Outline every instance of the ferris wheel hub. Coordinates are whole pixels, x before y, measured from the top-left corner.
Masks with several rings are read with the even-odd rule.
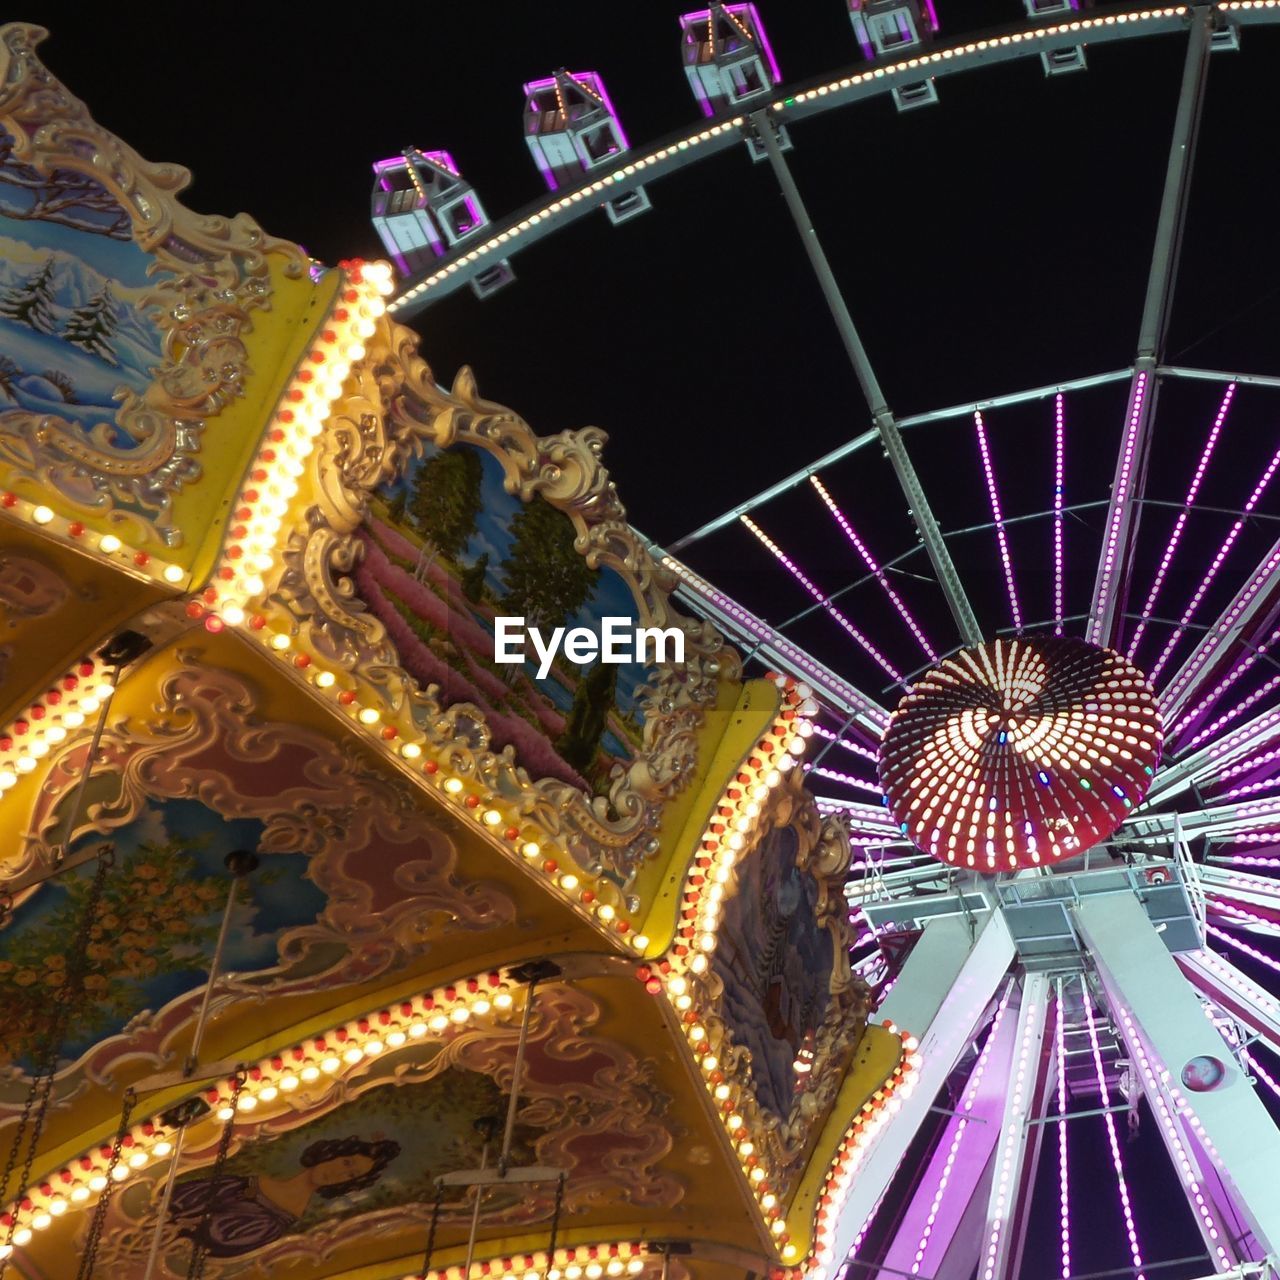
[[[962,650],[935,666],[908,690],[893,713],[879,752],[878,769],[887,804],[902,832],[923,851],[952,864],[987,872],[1048,865],[1075,856],[1109,836],[1146,797],[1161,755],[1162,727],[1156,697],[1143,673],[1119,653],[1077,638],[1048,636],[993,640]]]

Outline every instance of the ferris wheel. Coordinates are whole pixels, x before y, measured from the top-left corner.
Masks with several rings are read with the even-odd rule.
[[[518,251],[602,207],[614,223],[648,212],[652,184],[742,143],[775,176],[865,398],[870,427],[655,553],[680,584],[681,599],[761,663],[801,680],[821,708],[808,775],[824,809],[842,814],[858,856],[846,895],[861,932],[850,962],[878,993],[880,1016],[918,1035],[922,1065],[916,1090],[853,1158],[820,1220],[818,1260],[827,1275],[937,1278],[1280,1276],[1280,883],[1280,537],[1274,400],[1280,376],[1174,365],[1164,353],[1209,60],[1237,52],[1245,28],[1280,21],[1278,0],[1082,12],[1076,0],[1026,0],[1025,21],[982,38],[945,38],[929,0],[850,0],[852,23],[870,63],[840,77],[785,91],[755,6],[726,4],[683,17],[686,72],[707,120],[649,150],[631,149],[599,75],[564,71],[526,86],[526,138],[551,192],[547,199],[494,223],[448,153],[411,150],[375,165],[374,221],[407,280],[392,310],[405,320],[467,284],[482,298],[513,283]],[[884,94],[903,112],[937,103],[949,77],[1020,59],[1038,59],[1049,76],[1085,69],[1087,47],[1157,39],[1186,47],[1155,235],[1144,301],[1130,364],[1047,385],[995,389],[989,398],[896,417],[863,345],[856,299],[842,293],[786,157],[804,120]],[[757,583],[747,592],[717,585],[718,564],[750,560]],[[885,523],[871,495],[896,482],[906,519]]]

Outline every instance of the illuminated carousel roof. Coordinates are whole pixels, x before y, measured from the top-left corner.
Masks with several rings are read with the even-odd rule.
[[[436,384],[411,335],[383,314],[391,273],[382,263],[323,267],[251,222],[196,216],[176,201],[186,173],[146,162],[106,131],[39,64],[32,27],[2,29],[4,162],[32,205],[0,220],[0,368],[8,401],[0,409],[0,806],[6,815],[0,1140],[8,1151],[0,1267],[31,1275],[387,1277],[458,1273],[471,1245],[484,1274],[729,1276],[797,1267],[812,1251],[857,1140],[912,1077],[911,1038],[870,1021],[869,989],[848,967],[845,830],[819,813],[798,769],[816,706],[794,678],[742,680],[739,658],[709,625],[682,615],[619,504],[593,429],[540,438],[513,412],[481,398],[466,370],[449,390]],[[610,664],[494,660],[495,618],[507,612],[552,630],[620,617],[679,636],[684,652]]]

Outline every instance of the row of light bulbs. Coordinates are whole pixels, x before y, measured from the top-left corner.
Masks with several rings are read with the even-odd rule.
[[[246,605],[265,591],[265,576],[274,568],[281,525],[333,406],[340,398],[352,366],[365,355],[364,341],[372,335],[385,308],[383,298],[394,288],[389,264],[354,260],[341,264],[344,278],[334,304],[285,389],[239,493],[223,552],[210,584],[188,604],[188,615],[203,620],[207,629],[215,633],[225,626],[242,627],[247,622]]]
[[[607,1244],[558,1248],[551,1255],[544,1251],[475,1261],[469,1278],[463,1266],[453,1265],[405,1276],[403,1280],[471,1280],[476,1275],[494,1280],[607,1280],[614,1277],[639,1276],[655,1262],[660,1268],[663,1255],[652,1253],[642,1242],[620,1242]]]
[[[0,797],[15,786],[21,777],[34,771],[41,760],[100,711],[103,703],[114,691],[104,664],[99,659],[85,658],[10,723],[0,734]]]
[[[827,1173],[816,1206],[809,1280],[824,1280],[832,1265],[844,1260],[835,1256],[836,1230],[857,1174],[884,1127],[900,1109],[902,1103],[914,1089],[922,1063],[917,1039],[886,1020],[882,1026],[902,1039],[902,1052],[900,1060],[891,1076],[862,1106],[849,1125]]]
[[[238,1111],[247,1114],[317,1082],[346,1076],[363,1062],[431,1037],[438,1041],[453,1037],[480,1017],[501,1023],[511,1017],[517,999],[509,984],[495,971],[421,994],[314,1035],[251,1066],[238,1092],[233,1077],[201,1093],[217,1121],[225,1123]],[[16,1214],[18,1221],[12,1243],[19,1248],[73,1206],[81,1206],[106,1188],[109,1178],[119,1182],[172,1153],[175,1130],[152,1118],[133,1125],[122,1141],[119,1159],[113,1163],[111,1145],[95,1146],[32,1188],[0,1218],[0,1228],[7,1228]]]
[[[1188,8],[1182,5],[1074,20],[952,46],[837,79],[792,97],[771,102],[765,110],[781,114],[788,106],[804,104],[873,81],[921,71],[953,59],[1024,43],[1031,45],[1066,34],[1074,35],[1133,22],[1142,23],[1184,15]],[[457,271],[505,247],[525,233],[568,208],[598,197],[608,188],[658,164],[672,156],[741,130],[746,117],[736,115],[677,142],[629,161],[610,174],[556,200],[446,264],[391,303],[394,312],[449,280]],[[1219,6],[1224,9],[1273,8],[1280,0],[1240,0]]]
[[[34,503],[11,491],[0,492],[0,514],[35,525],[46,536],[52,536],[66,545],[95,552],[136,578],[172,587],[185,585],[189,574],[181,565],[157,557],[149,552],[125,543],[119,536],[111,532],[101,533],[86,526],[83,521],[61,515],[44,503]]]

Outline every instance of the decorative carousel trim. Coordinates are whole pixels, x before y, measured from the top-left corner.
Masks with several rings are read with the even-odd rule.
[[[245,605],[263,596],[267,588],[263,576],[274,568],[281,528],[315,447],[336,404],[340,402],[352,365],[366,354],[362,341],[370,336],[385,307],[381,298],[392,290],[391,269],[386,263],[343,262],[344,283],[274,408],[270,423],[238,494],[220,560],[209,586],[187,606],[188,617],[202,619],[207,630],[215,633],[225,626],[242,627],[246,621]]]
[[[916,1037],[902,1031],[887,1020],[881,1025],[902,1037],[902,1056],[892,1075],[862,1106],[851,1122],[828,1170],[815,1210],[810,1254],[804,1263],[804,1272],[814,1280],[823,1280],[829,1267],[840,1260],[834,1257],[835,1228],[859,1168],[881,1129],[900,1108],[902,1099],[908,1097],[914,1088],[923,1061]]]
[[[89,719],[98,714],[103,701],[115,691],[108,678],[108,666],[97,658],[87,657],[75,666],[0,732],[0,798],[16,785],[21,777],[34,771],[40,762],[71,735],[84,729]]]
[[[117,1157],[109,1138],[92,1145],[59,1167],[48,1171],[0,1214],[0,1230],[15,1224],[12,1248],[20,1248],[72,1208],[91,1208],[110,1180],[121,1182],[172,1154],[179,1127],[161,1118],[180,1110],[179,1104],[199,1099],[208,1109],[187,1123],[188,1130],[204,1128],[204,1138],[186,1143],[187,1151],[204,1149],[228,1121],[275,1105],[272,1116],[289,1112],[288,1097],[320,1082],[340,1083],[367,1062],[418,1043],[448,1044],[481,1020],[486,1028],[517,1027],[528,992],[495,971],[476,975],[413,995],[314,1033],[240,1068],[241,1073],[185,1092],[175,1087],[156,1094],[155,1111],[124,1132]],[[0,1242],[0,1259],[9,1256],[10,1247]]]
[[[660,1270],[665,1254],[640,1241],[624,1241],[556,1248],[551,1255],[545,1249],[528,1253],[506,1254],[473,1262],[473,1273],[496,1280],[597,1280],[626,1276],[641,1276],[655,1263]],[[467,1280],[462,1266],[456,1264],[408,1274],[403,1280]]]
[[[636,975],[652,995],[665,994],[676,1010],[692,1054],[753,1195],[780,1249],[790,1245],[783,1209],[792,1192],[817,1121],[827,1113],[838,1092],[846,1064],[866,1024],[871,1006],[869,990],[841,963],[852,941],[843,890],[851,852],[847,832],[837,819],[821,819],[797,766],[813,727],[806,717],[817,713],[810,688],[788,677],[773,675],[783,697],[776,718],[722,794],[686,872],[679,927],[670,957],[636,967]],[[832,934],[834,964],[830,982],[831,1001],[808,1066],[811,1086],[798,1097],[784,1122],[764,1113],[751,1085],[749,1052],[735,1044],[722,1014],[723,986],[711,967],[723,901],[732,896],[736,864],[748,857],[768,831],[782,825],[795,825],[802,834],[798,865],[819,884],[818,923]]]
[[[82,521],[67,518],[43,503],[34,503],[11,491],[2,491],[0,495],[0,514],[35,526],[42,535],[65,546],[89,552],[136,578],[169,588],[183,588],[190,576],[185,568],[125,542],[113,532],[101,533],[88,529]]]
[[[456,773],[471,777],[491,795],[521,798],[525,817],[562,846],[579,870],[596,877],[607,871],[628,890],[641,865],[659,849],[654,833],[662,804],[690,782],[696,755],[696,733],[722,679],[737,679],[742,663],[709,624],[681,616],[670,605],[675,579],[654,561],[625,518],[615,488],[600,460],[605,434],[595,428],[540,439],[513,411],[479,398],[470,371],[462,369],[451,392],[438,387],[416,349],[417,335],[383,318],[368,341],[366,357],[353,367],[354,381],[310,463],[317,500],[287,539],[278,591],[292,611],[297,639],[330,667],[355,679],[361,702],[377,703],[411,723],[424,748]],[[356,534],[376,487],[394,477],[429,444],[442,448],[462,443],[485,449],[503,465],[506,489],[526,502],[539,495],[570,518],[577,533],[577,548],[592,568],[610,568],[625,580],[636,600],[641,626],[678,627],[685,633],[685,663],[656,669],[645,696],[644,746],[635,760],[614,779],[607,797],[590,797],[577,787],[551,779],[531,780],[510,749],[494,753],[482,712],[466,703],[442,707],[433,688],[421,689],[405,671],[382,623],[363,607],[348,576],[364,552]]]
[[[49,33],[33,24],[13,23],[0,28],[0,123],[14,138],[14,156],[40,170],[66,169],[92,178],[122,207],[134,243],[154,258],[161,277],[142,302],[158,324],[169,356],[145,394],[124,393],[115,418],[139,444],[126,451],[109,444],[103,427],[89,434],[56,416],[11,410],[0,413],[0,457],[17,476],[56,494],[77,511],[102,517],[139,544],[180,545],[183,531],[172,525],[171,495],[200,477],[199,453],[204,419],[241,395],[249,370],[242,336],[252,324],[251,312],[269,305],[271,295],[269,253],[283,256],[287,276],[301,277],[308,261],[295,245],[269,237],[245,214],[230,219],[195,214],[175,199],[191,180],[181,166],[151,163],[92,120],[86,107],[42,65],[34,49]]]
[[[417,995],[394,1006],[346,1021],[249,1066],[237,1100],[238,1112],[248,1113],[323,1077],[335,1077],[364,1060],[431,1036],[441,1040],[468,1024],[473,1016],[505,1020],[517,1006],[510,986],[495,972]],[[93,1146],[34,1185],[0,1217],[0,1227],[7,1228],[15,1217],[14,1245],[20,1247],[30,1240],[32,1232],[44,1230],[71,1205],[84,1206],[106,1187],[109,1175],[119,1182],[171,1153],[177,1128],[163,1124],[158,1116],[171,1110],[175,1102],[170,1099],[160,1113],[132,1126],[122,1141],[122,1157],[113,1166],[110,1142]],[[229,1103],[237,1081],[229,1079],[186,1096],[202,1099],[210,1109],[204,1118],[223,1123],[233,1115]]]

